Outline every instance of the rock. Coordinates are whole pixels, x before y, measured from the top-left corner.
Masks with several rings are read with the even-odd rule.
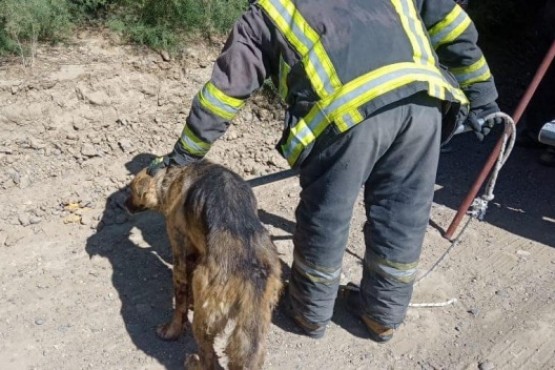
[[[102,139],[101,135],[97,134],[91,134],[93,135],[89,135],[90,142],[93,144],[100,144],[102,141]]]
[[[0,147],[0,153],[9,154],[13,154],[13,149],[8,147],[9,146],[5,146],[3,145],[1,146]]]
[[[167,51],[166,50],[162,50],[160,53],[161,56],[164,61],[167,62],[171,61],[171,57]]]
[[[111,104],[111,99],[105,91],[88,91],[82,87],[77,87],[76,92],[78,99],[82,100],[91,104],[92,105],[103,106],[107,106]]]
[[[495,365],[491,362],[489,361],[485,361],[478,364],[478,366],[479,370],[491,370],[495,369]]]
[[[8,234],[5,241],[4,240],[4,245],[7,247],[11,247],[16,245],[22,238],[23,237],[15,233],[11,233],[9,234]]]
[[[79,139],[79,135],[78,135],[74,133],[69,133],[66,135],[66,139],[72,141],[78,141]]]
[[[496,295],[503,298],[509,298],[509,293],[504,289],[500,289],[495,292]]]
[[[19,223],[23,226],[28,226],[31,224],[29,215],[27,213],[23,212],[21,212],[18,216]]]
[[[278,167],[280,167],[280,162],[283,160],[279,156],[275,154],[271,154],[269,158],[268,159],[267,163],[268,165],[272,165]]]
[[[515,253],[519,256],[525,257],[530,256],[531,253],[528,251],[523,250],[519,250]]]
[[[471,314],[475,317],[480,313],[480,310],[477,308],[471,308],[471,309],[467,311],[467,312]]]
[[[237,133],[236,132],[232,132],[228,135],[227,136],[227,140],[230,141],[236,140],[238,137]]]
[[[36,215],[31,215],[30,214],[29,219],[30,224],[34,225],[35,224],[39,224],[42,220],[42,218]]]
[[[94,157],[99,156],[99,154],[97,150],[92,144],[87,143],[83,145],[81,149],[81,154],[86,157]]]
[[[29,143],[29,148],[37,150],[42,149],[46,147],[46,144],[45,144],[41,141],[38,139],[34,138],[30,138]]]
[[[31,180],[29,176],[25,174],[21,174],[23,175],[20,175],[20,179],[19,184],[18,184],[21,189],[24,189],[30,186],[31,184]]]
[[[74,120],[73,124],[72,126],[75,131],[81,131],[87,127],[87,124],[81,119],[77,120]]]
[[[244,121],[250,123],[254,120],[254,117],[252,111],[246,109],[242,116]]]
[[[94,215],[90,212],[84,212],[81,214],[81,218],[80,223],[83,225],[92,225],[95,220],[95,219]]]
[[[10,178],[11,178],[14,183],[14,184],[19,185],[21,180],[21,176],[19,172],[16,170],[12,168],[11,168],[7,170],[7,173]]]
[[[195,59],[199,59],[201,57],[201,53],[199,49],[199,48],[193,46],[189,46],[185,48],[182,51],[183,56],[186,57]]]
[[[77,214],[70,214],[63,219],[63,222],[64,224],[79,223],[81,222],[81,216]]]
[[[36,320],[34,321],[36,325],[40,326],[44,324],[45,324],[45,319],[41,318],[36,318],[38,319],[34,319]]]
[[[132,147],[132,142],[128,139],[124,138],[119,141],[118,144],[122,151],[128,153],[126,152],[130,152],[130,150]]]

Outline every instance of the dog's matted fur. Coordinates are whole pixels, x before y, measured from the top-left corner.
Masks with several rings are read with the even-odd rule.
[[[125,206],[132,212],[148,209],[160,211],[165,217],[174,260],[173,276],[175,299],[175,308],[172,320],[158,329],[158,335],[165,339],[176,339],[185,328],[191,298],[194,302],[193,332],[200,354],[189,356],[185,366],[190,369],[219,369],[217,356],[214,350],[214,338],[222,332],[229,320],[234,320],[236,324],[229,337],[226,349],[230,369],[261,369],[264,360],[265,340],[271,319],[271,313],[277,301],[281,284],[280,262],[273,244],[266,230],[258,218],[256,200],[250,187],[241,177],[222,166],[204,160],[184,167],[172,167],[161,170],[152,177],[144,169],[130,183],[131,194]]]

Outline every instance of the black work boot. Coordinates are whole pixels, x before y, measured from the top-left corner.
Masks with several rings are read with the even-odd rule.
[[[348,283],[347,285],[340,288],[340,295],[345,302],[349,311],[363,322],[367,328],[370,339],[378,343],[384,343],[390,340],[394,333],[394,329],[382,325],[372,319],[364,312],[362,300],[360,294],[360,288],[356,285],[352,283]]]

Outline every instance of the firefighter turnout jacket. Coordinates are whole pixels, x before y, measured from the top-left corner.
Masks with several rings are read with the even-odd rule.
[[[270,77],[287,106],[283,136],[277,148],[293,167],[298,166],[307,155],[315,140],[329,125],[334,125],[338,132],[344,132],[387,105],[422,91],[444,102],[453,109],[467,104],[472,109],[489,104],[498,98],[489,67],[477,43],[478,34],[470,18],[460,6],[451,0],[259,0],[254,2],[235,24],[221,54],[216,60],[211,79],[195,97],[178,145],[191,156],[204,157],[213,142],[223,134],[246,100],[266,79]]]

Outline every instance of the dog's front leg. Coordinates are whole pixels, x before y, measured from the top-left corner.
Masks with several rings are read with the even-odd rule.
[[[184,238],[182,237],[180,244],[179,236],[169,232],[170,238],[170,242],[172,246],[174,266],[173,267],[173,281],[175,301],[175,307],[172,319],[169,323],[161,326],[157,329],[157,333],[163,340],[177,340],[188,323],[187,313],[189,304],[189,282],[187,276],[186,246],[187,241],[183,242]]]

